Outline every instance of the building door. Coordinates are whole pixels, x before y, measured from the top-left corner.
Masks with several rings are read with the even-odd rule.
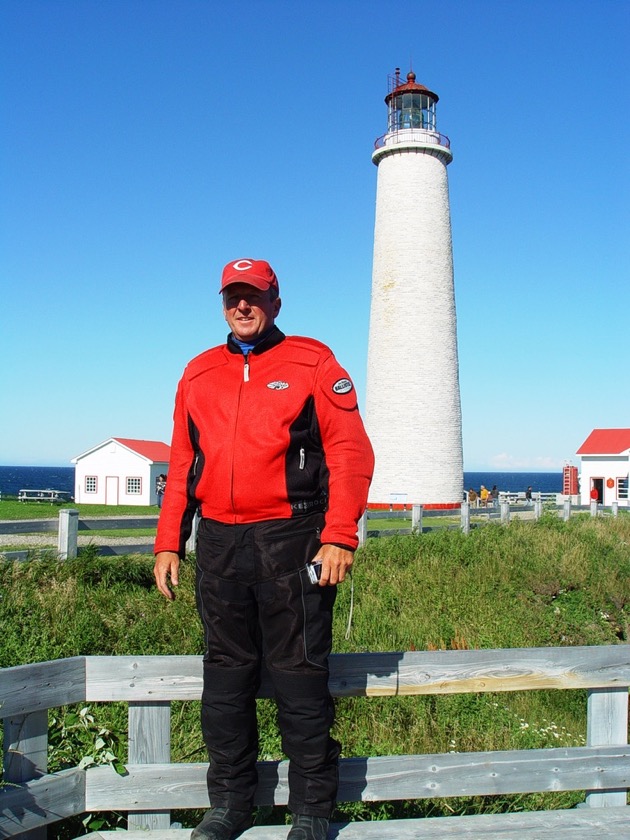
[[[592,478],[592,488],[590,489],[595,489],[597,492],[597,500],[599,504],[603,504],[604,494],[604,478]]]
[[[119,505],[119,476],[106,476],[105,505]]]

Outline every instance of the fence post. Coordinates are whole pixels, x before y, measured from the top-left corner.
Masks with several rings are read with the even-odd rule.
[[[423,527],[422,519],[423,513],[423,506],[419,504],[414,504],[412,507],[412,533],[422,533]]]
[[[169,701],[133,701],[129,703],[128,716],[128,764],[170,764],[171,731],[170,727],[171,709]],[[145,811],[128,811],[128,826],[130,830],[169,830],[171,823],[171,817],[169,809]]]
[[[542,515],[543,504],[541,499],[539,494],[539,496],[534,502],[534,518],[536,521],[540,519]]]
[[[616,500],[612,502],[611,508],[612,516],[617,518],[618,514],[618,500],[617,502]]]
[[[367,538],[367,520],[368,516],[366,510],[361,517],[358,524],[358,544],[360,548],[365,545]]]
[[[592,689],[588,691],[587,711],[587,746],[626,746],[628,742],[628,705],[629,699],[627,686],[622,686],[618,688],[598,689]],[[587,791],[586,800],[586,805],[590,807],[602,807],[625,806],[627,796],[626,791],[600,789],[596,791]]]
[[[47,772],[48,722],[48,714],[46,709],[39,711],[4,719],[3,747],[4,761],[4,780],[10,789],[10,784],[23,784]],[[22,840],[46,840],[48,826],[44,825],[19,833]]]
[[[500,505],[501,524],[509,524],[510,520],[510,509],[508,501],[502,501]]]
[[[569,521],[571,514],[571,498],[569,497],[564,499],[563,506],[563,518],[564,522]]]
[[[58,553],[61,560],[77,558],[78,533],[79,511],[74,509],[62,509],[59,513],[58,544]]]
[[[468,535],[470,531],[470,505],[467,499],[462,502],[461,507],[461,529],[464,534]]]
[[[590,505],[590,513],[591,517],[596,517],[598,514],[598,505],[597,500],[591,500]]]

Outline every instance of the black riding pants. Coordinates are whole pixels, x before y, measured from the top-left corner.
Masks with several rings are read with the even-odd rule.
[[[332,644],[332,612],[337,588],[311,584],[305,567],[317,554],[323,515],[315,514],[306,517],[240,525],[228,525],[205,519],[199,525],[197,547],[197,605],[205,632],[204,681],[202,700],[202,729],[209,756],[208,788],[211,805],[247,809],[253,804],[257,781],[256,767],[258,740],[255,702],[263,659],[273,682],[283,749],[289,760],[289,807],[292,812],[329,817],[336,798],[340,744],[329,736],[335,712],[328,688],[328,658]]]

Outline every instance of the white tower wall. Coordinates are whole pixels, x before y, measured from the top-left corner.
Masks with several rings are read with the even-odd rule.
[[[370,503],[390,503],[395,495],[410,504],[459,504],[463,493],[463,459],[450,215],[446,164],[451,160],[450,150],[432,143],[425,132],[405,132],[407,138],[387,136],[383,147],[373,154],[378,167],[372,294],[368,357],[366,424],[376,455],[376,467],[370,493]],[[409,136],[418,134],[417,143]]]

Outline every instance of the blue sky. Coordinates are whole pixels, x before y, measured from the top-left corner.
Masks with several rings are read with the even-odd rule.
[[[280,279],[283,307],[278,323],[285,332],[310,335],[329,343],[365,394],[376,176],[371,156],[374,139],[386,131],[387,76],[398,66],[439,94],[438,129],[451,138],[454,161],[449,167],[466,470],[556,470],[569,460],[594,427],[629,427],[630,235],[630,3],[625,0],[455,0],[451,3],[265,0],[226,3],[203,0],[3,0],[0,7],[3,118],[0,183],[0,464],[62,464],[109,436],[169,440],[175,385],[187,360],[226,336],[217,289],[223,263],[246,255],[270,260]],[[401,365],[405,344],[413,340],[413,312],[400,312]]]

